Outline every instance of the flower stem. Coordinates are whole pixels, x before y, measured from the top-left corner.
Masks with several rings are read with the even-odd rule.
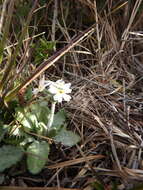
[[[52,102],[51,109],[50,117],[49,118],[48,124],[47,127],[49,131],[53,123],[54,118],[55,108],[56,102],[54,102],[56,101]]]

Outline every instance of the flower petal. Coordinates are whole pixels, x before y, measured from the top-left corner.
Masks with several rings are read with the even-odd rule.
[[[57,80],[56,83],[57,84],[61,85],[65,85],[65,82],[61,79],[59,80]]]
[[[71,83],[67,83],[66,85],[65,83],[65,88],[69,89],[71,87]]]
[[[52,94],[57,94],[58,93],[58,89],[52,85],[51,85],[48,91]]]
[[[71,100],[71,96],[66,94],[65,95],[64,93],[63,98],[65,101],[70,101]]]
[[[55,101],[60,102],[62,102],[63,98],[62,94],[55,94],[57,95],[53,95],[55,96],[53,97]]]
[[[64,89],[65,93],[71,93],[72,91],[72,89],[67,88],[69,89]]]
[[[35,96],[36,95],[39,93],[39,89],[38,88],[34,88],[32,92]]]
[[[49,86],[53,84],[53,82],[49,80],[45,80],[45,85],[44,83],[45,87]]]

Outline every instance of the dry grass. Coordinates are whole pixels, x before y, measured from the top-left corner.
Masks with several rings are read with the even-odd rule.
[[[130,1],[126,2],[122,1],[99,1],[87,0],[72,2],[60,1],[57,6],[57,1],[55,0],[55,13],[52,21],[52,40],[56,39],[70,41],[71,39],[71,33],[75,35],[94,24],[95,24],[95,32],[82,43],[81,43],[64,56],[63,60],[58,62],[55,66],[54,71],[54,75],[47,72],[48,77],[58,78],[62,77],[73,84],[73,98],[71,102],[64,107],[68,110],[69,120],[69,128],[78,132],[82,139],[78,146],[71,148],[65,147],[61,145],[53,145],[54,150],[51,154],[49,164],[39,176],[29,176],[29,174],[21,175],[13,179],[12,184],[26,186],[41,186],[77,188],[88,190],[92,190],[91,184],[97,181],[101,182],[106,188],[110,189],[112,183],[118,183],[118,189],[128,189],[143,181],[143,168],[142,153],[143,143],[142,139],[143,135],[143,93],[142,89],[143,83],[143,52],[142,54],[143,47],[142,20],[143,14],[140,10],[143,3],[143,0],[137,0],[133,3]],[[58,22],[54,23],[57,18],[57,10],[62,23]]]
[[[133,185],[135,182],[143,180],[143,174],[142,170],[143,166],[142,159],[142,143],[143,125],[142,118],[143,114],[142,109],[142,47],[141,31],[137,34],[135,31],[141,30],[140,22],[138,22],[138,18],[142,15],[137,14],[137,11],[142,1],[136,1],[133,5],[126,4],[122,7],[123,1],[116,5],[111,3],[108,6],[107,12],[102,12],[98,15],[97,6],[94,1],[88,1],[84,0],[84,5],[92,9],[93,16],[96,22],[96,31],[94,35],[81,45],[90,51],[90,55],[84,54],[79,56],[78,63],[75,67],[71,66],[65,74],[67,74],[67,78],[74,84],[74,89],[75,89],[73,101],[68,106],[71,119],[71,125],[80,133],[82,140],[80,147],[78,147],[79,154],[84,157],[91,155],[105,155],[104,159],[84,163],[86,167],[82,176],[85,180],[86,185],[88,180],[87,176],[91,173],[92,177],[89,177],[91,181],[99,180],[104,184],[106,184],[117,181],[117,183],[122,184],[126,189]],[[123,12],[129,9],[130,5],[130,14],[127,19]],[[83,169],[82,167],[78,172],[80,173]],[[116,8],[115,13],[113,10]],[[75,180],[79,178],[74,178]]]

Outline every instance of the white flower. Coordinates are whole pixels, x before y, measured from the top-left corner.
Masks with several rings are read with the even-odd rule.
[[[63,100],[66,101],[70,101],[71,97],[71,96],[67,94],[71,93],[72,90],[70,89],[71,85],[71,83],[67,83],[67,84],[61,79],[62,80],[58,80],[55,82],[50,82],[48,91],[53,95],[53,97],[54,101],[58,102],[62,102]]]
[[[36,95],[40,92],[42,92],[45,88],[51,84],[51,81],[47,80],[46,81],[44,76],[40,79],[39,83],[38,88],[34,88],[32,92],[33,92],[34,95]]]

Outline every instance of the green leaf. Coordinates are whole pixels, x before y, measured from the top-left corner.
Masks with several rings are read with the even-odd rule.
[[[50,111],[47,105],[47,102],[45,101],[41,101],[43,102],[38,102],[34,104],[30,105],[31,106],[27,108],[26,111],[31,113],[35,115],[36,115],[38,121],[41,122],[43,122],[46,126],[48,122],[48,118]]]
[[[35,49],[34,57],[35,57],[34,63],[39,64],[43,61],[41,60],[47,59],[49,57],[50,51],[51,53],[56,44],[56,42],[48,41],[43,37],[39,39],[39,42],[38,40],[35,46],[35,44],[31,46]]]
[[[24,129],[30,131],[35,132],[39,134],[41,134],[45,131],[44,126],[45,125],[47,125],[48,121],[48,117],[50,112],[48,106],[47,107],[47,102],[38,102],[34,104],[33,104],[26,108],[17,108],[16,110],[17,114],[16,115],[16,119],[23,125]],[[43,123],[43,125],[39,124],[42,123]]]
[[[71,131],[69,131],[64,128],[59,132],[59,134],[54,137],[54,140],[58,142],[60,142],[65,145],[70,146],[72,146],[76,144],[80,141],[80,137],[76,134]]]
[[[45,165],[48,158],[49,153],[50,149],[49,145],[48,143],[44,141],[40,142],[39,141],[35,141],[28,147],[27,151],[28,155],[27,158],[27,162],[28,170],[33,174],[37,174],[42,170]]]
[[[55,114],[53,123],[51,127],[49,133],[48,131],[48,136],[52,138],[53,137],[54,137],[60,133],[58,132],[62,129],[63,125],[65,125],[66,118],[66,114],[64,110],[63,109],[61,110]]]
[[[25,138],[20,144],[20,146],[24,146],[33,142],[34,140],[35,142],[35,138],[29,135],[25,134]]]
[[[57,128],[57,129],[64,125],[64,124],[66,120],[66,114],[64,110],[63,109],[61,110],[55,114],[53,123],[51,128]]]
[[[50,112],[50,111],[47,105],[47,102],[43,102],[45,101],[38,103],[37,105],[36,114],[37,112],[37,117],[39,122],[43,122],[46,126],[48,122],[49,117],[48,119]]]
[[[22,148],[15,146],[9,145],[5,145],[1,147],[0,150],[0,172],[4,171],[5,169],[10,167],[15,164],[19,161],[20,161],[23,155],[23,151]]]
[[[24,108],[19,108],[17,112],[17,116],[16,119],[24,126],[22,127],[26,127],[24,128],[29,131],[30,129],[30,131],[36,128],[37,125],[38,127],[38,122],[36,116],[36,115],[29,111],[28,113],[28,111],[23,109]]]
[[[43,122],[39,122],[38,125],[38,127],[37,134],[42,135],[46,135],[47,133],[47,127]]]
[[[10,135],[12,136],[6,136],[3,141],[5,143],[13,145],[20,145],[21,141],[22,143],[25,138],[24,136],[16,136]]]

